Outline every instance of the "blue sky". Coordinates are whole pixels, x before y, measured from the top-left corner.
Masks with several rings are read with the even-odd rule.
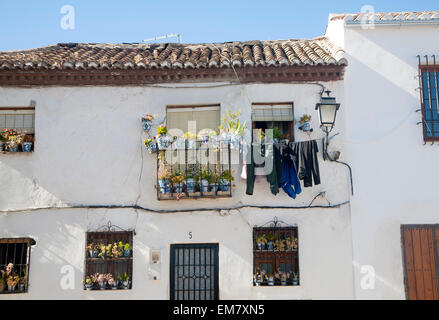
[[[0,15],[0,50],[13,50],[44,46],[61,42],[108,42],[112,43],[131,42],[139,42],[143,39],[171,33],[181,33],[185,43],[215,42],[299,38],[310,38],[324,34],[329,13],[359,12],[364,5],[372,5],[376,12],[399,11],[424,11],[439,10],[438,0],[392,0],[370,1],[345,0],[329,1],[298,1],[288,0],[253,1],[243,0],[200,1],[186,0],[173,1],[155,0],[44,0],[17,0],[11,1],[1,0]],[[75,30],[65,30],[61,28],[61,8],[65,5],[72,5],[75,10]]]

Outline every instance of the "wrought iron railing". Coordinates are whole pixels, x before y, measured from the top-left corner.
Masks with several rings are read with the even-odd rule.
[[[183,139],[174,141],[164,148],[163,147],[157,151],[157,199],[161,200],[207,198],[232,197],[232,183],[233,179],[231,165],[231,145],[225,141],[218,141],[216,144],[211,141],[192,141]]]

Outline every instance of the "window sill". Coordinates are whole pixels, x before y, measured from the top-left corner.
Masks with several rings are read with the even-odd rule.
[[[225,198],[229,198],[233,197],[231,191],[219,191],[215,192],[211,192],[203,193],[199,192],[191,193],[184,193],[180,194],[176,193],[159,193],[157,198],[159,201],[166,200],[172,200],[193,199],[208,199]]]

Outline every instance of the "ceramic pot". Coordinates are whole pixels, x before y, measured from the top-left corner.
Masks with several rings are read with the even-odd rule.
[[[33,143],[31,142],[24,142],[22,145],[22,151],[25,152],[30,152],[32,151],[32,147]]]
[[[163,150],[167,149],[169,147],[170,141],[168,137],[164,135],[163,136],[159,136],[156,140],[157,140],[157,145],[158,149]]]
[[[214,183],[212,184],[210,184],[209,187],[211,192],[217,192],[218,188],[218,184]]]
[[[204,193],[210,192],[208,191],[209,187],[209,183],[208,180],[204,179],[202,180],[201,181],[201,191]]]
[[[148,132],[149,132],[152,126],[152,121],[144,120],[142,121],[143,129]]]
[[[186,180],[187,192],[190,193],[194,193],[196,188],[196,184],[195,179],[191,178],[189,178]]]
[[[18,145],[14,146],[12,146],[9,144],[7,144],[7,150],[10,152],[18,152]]]
[[[274,286],[274,278],[273,277],[269,277],[268,280],[268,285],[270,286]]]
[[[186,140],[186,148],[189,149],[195,149],[196,147],[196,140],[192,139],[188,140]]]
[[[173,185],[174,187],[175,192],[178,193],[182,193],[183,191],[183,185],[185,184],[181,183],[178,183]]]
[[[131,255],[131,250],[124,250],[123,252],[123,256],[126,257],[130,257]]]
[[[268,249],[269,251],[273,251],[274,247],[274,243],[272,241],[268,241],[267,243]]]
[[[224,179],[220,179],[219,182],[219,190],[222,191],[229,191],[230,183],[228,180]]]
[[[161,194],[162,193],[171,193],[171,191],[169,179],[161,179],[159,180],[158,180]]]

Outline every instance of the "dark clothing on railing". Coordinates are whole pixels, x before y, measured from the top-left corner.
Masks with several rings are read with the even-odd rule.
[[[299,179],[304,181],[304,187],[312,187],[314,178],[314,185],[318,185],[322,182],[320,180],[319,165],[317,157],[318,149],[317,143],[314,139],[310,141],[307,141],[294,143],[290,143],[290,146],[293,152],[293,156]]]
[[[296,195],[300,194],[302,190],[301,188],[300,181],[298,178],[297,173],[294,162],[292,159],[292,153],[290,149],[285,146],[283,146],[284,151],[282,154],[282,172],[280,181],[279,185],[291,198],[295,199]]]

